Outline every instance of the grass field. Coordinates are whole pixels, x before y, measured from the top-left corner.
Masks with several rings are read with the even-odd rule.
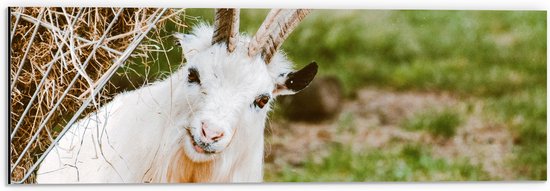
[[[388,140],[383,146],[356,149],[354,144],[368,144],[360,141],[351,143],[330,141],[323,143],[322,156],[316,152],[304,153],[300,162],[294,164],[280,159],[266,160],[265,181],[379,181],[490,180],[546,180],[547,131],[546,112],[546,70],[547,50],[546,11],[378,11],[374,10],[354,11],[314,10],[284,44],[283,48],[298,67],[315,60],[320,66],[320,75],[332,75],[340,79],[348,102],[359,102],[361,90],[374,89],[391,94],[399,95],[413,93],[418,97],[428,94],[447,94],[455,101],[438,110],[439,102],[433,102],[431,106],[420,109],[410,115],[396,117],[389,115],[390,122],[371,125],[363,123],[352,113],[343,113],[336,119],[323,125],[341,129],[331,136],[349,135],[357,137],[362,128],[381,129],[391,125],[397,131],[424,138],[417,141],[405,139]],[[470,128],[475,121],[492,127],[485,133],[489,135],[496,129],[506,135],[501,138],[507,145],[500,154],[510,157],[497,160],[503,162],[494,173],[487,169],[487,162],[481,161],[474,162],[468,155],[442,156],[436,149],[448,144],[460,142],[459,137],[477,133],[475,129]],[[267,10],[242,10],[241,15],[241,31],[251,34],[255,32],[265,16]],[[161,55],[157,63],[171,62],[174,69],[181,61],[181,51],[176,48],[167,55]],[[212,21],[213,10],[189,10],[186,14],[200,20]],[[285,120],[275,116],[272,124],[288,124]],[[154,78],[167,74],[155,72],[149,77]],[[435,141],[422,141],[428,139]]]
[[[477,100],[471,105],[480,104],[486,106],[481,114],[487,118],[506,125],[512,133],[514,141],[513,157],[510,161],[514,174],[513,179],[525,179],[546,180],[546,174],[546,41],[546,12],[462,11],[319,11],[311,16],[285,44],[285,50],[301,56],[293,58],[299,63],[305,63],[310,59],[317,59],[323,73],[336,75],[343,81],[350,99],[357,88],[371,86],[398,91],[448,92],[463,100]],[[429,152],[423,152],[422,145],[415,145],[413,150],[421,155],[407,155],[408,151],[392,152],[369,151],[355,155],[346,150],[337,150],[320,164],[307,166],[303,169],[305,178],[296,180],[316,181],[315,175],[326,169],[328,175],[338,170],[338,166],[325,166],[341,159],[340,164],[351,160],[353,165],[366,165],[366,175],[355,171],[350,166],[342,165],[342,171],[352,176],[346,180],[372,180],[381,181],[404,180],[434,180],[436,175],[443,172],[452,174],[445,180],[482,180],[491,179],[466,162],[449,164],[432,158]],[[439,113],[422,114],[406,122],[402,126],[448,137],[452,136],[461,119],[451,106],[450,110]],[[378,164],[375,160],[385,161],[377,171],[369,171],[368,165]],[[395,175],[396,168],[405,163],[404,176]],[[343,180],[338,178],[320,177],[320,180]],[[287,180],[293,176],[284,173],[279,176]],[[376,176],[379,171],[386,172],[380,177]]]

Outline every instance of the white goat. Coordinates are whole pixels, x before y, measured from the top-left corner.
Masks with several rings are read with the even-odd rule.
[[[292,71],[292,65],[278,49],[283,41],[298,23],[308,14],[310,10],[285,10],[275,9],[271,11],[256,34],[253,38],[238,34],[239,9],[217,9],[214,27],[203,24],[196,26],[191,34],[176,34],[183,49],[187,64],[166,79],[130,92],[118,95],[108,104],[73,125],[42,163],[37,173],[37,183],[109,183],[178,182],[262,182],[263,150],[263,137],[265,122],[273,100],[276,96],[294,94],[307,86],[317,73],[317,65],[313,63],[298,71]]]

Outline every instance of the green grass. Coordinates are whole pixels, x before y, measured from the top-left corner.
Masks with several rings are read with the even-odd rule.
[[[415,89],[420,90],[443,90],[469,96],[498,96],[529,87],[535,87],[545,84],[546,68],[546,14],[542,12],[471,11],[319,11],[313,13],[296,31],[283,46],[300,65],[314,59],[320,64],[322,73],[336,75],[344,82],[348,95],[352,95],[356,89],[366,85],[372,85],[401,90]]]
[[[505,122],[510,125],[514,136],[514,146],[515,160],[511,163],[517,171],[520,179],[527,179],[546,180],[547,168],[546,158],[547,156],[547,139],[546,98],[547,94],[546,89],[538,88],[533,88],[528,90],[504,96],[498,99],[492,98],[487,100],[490,106],[489,110],[498,114],[497,119]]]
[[[313,161],[314,155],[301,167],[294,167],[288,166],[278,171],[269,171],[265,176],[266,181],[299,182],[347,182],[352,181],[356,182],[371,181],[431,181],[438,180],[443,181],[472,180],[488,180],[488,175],[481,170],[479,166],[473,165],[465,159],[462,159],[451,162],[447,160],[433,157],[430,152],[424,149],[419,145],[406,145],[399,149],[388,150],[386,149],[372,149],[356,153],[349,147],[336,144],[331,147],[330,154],[317,163]]]
[[[403,127],[410,130],[422,130],[426,131],[432,135],[436,137],[449,138],[455,135],[457,127],[461,124],[462,121],[460,116],[457,112],[447,109],[443,111],[430,111],[423,113],[417,115],[407,120],[403,123]]]
[[[546,13],[534,11],[340,11],[317,11],[308,18],[285,43],[283,47],[298,64],[314,59],[320,64],[321,74],[337,76],[344,84],[346,95],[353,97],[356,90],[366,86],[372,86],[400,91],[419,91],[448,92],[466,99],[479,99],[489,107],[483,113],[488,116],[497,115],[496,120],[507,125],[515,137],[513,153],[515,157],[510,163],[514,168],[518,179],[546,180],[546,135],[546,72],[547,48]],[[427,127],[427,131],[445,136],[451,136],[454,128],[442,128],[456,126],[457,118],[452,115],[444,114],[436,118],[425,117],[417,122],[417,126]],[[445,124],[440,127],[437,123]]]

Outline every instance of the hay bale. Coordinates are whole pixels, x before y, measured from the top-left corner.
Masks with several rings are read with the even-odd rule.
[[[154,8],[79,8],[47,8],[33,7],[27,8],[10,8],[10,97],[11,101],[10,114],[10,160],[13,170],[10,177],[12,181],[19,181],[50,144],[77,109],[81,107],[83,101],[97,85],[98,79],[111,77],[103,75],[129,46],[144,30],[151,23],[157,27],[147,37],[153,39],[160,39],[158,30],[162,30],[165,23],[170,20],[180,26],[185,26],[178,14],[184,10],[170,10],[164,13],[158,23],[152,23],[153,17],[160,14],[160,9]],[[95,108],[111,99],[113,93],[108,90],[116,89],[108,85],[94,98]],[[133,55],[146,56],[148,50],[137,48]],[[27,146],[29,150],[22,157],[20,162],[16,166],[12,166],[21,156],[23,151]],[[24,181],[30,183],[34,182],[34,174]],[[96,50],[94,46],[103,36],[103,40]],[[31,142],[31,137],[38,133],[36,142]],[[83,114],[93,111],[94,107],[88,107]],[[74,78],[75,84],[70,86]],[[42,125],[44,130],[38,131]],[[68,94],[63,96],[66,89]],[[110,30],[106,31],[112,23]],[[50,114],[49,120],[45,118]],[[55,107],[59,101],[59,107]]]

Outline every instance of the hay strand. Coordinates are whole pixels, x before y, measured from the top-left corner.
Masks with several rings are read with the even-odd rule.
[[[110,99],[113,94],[109,91],[111,86],[109,81],[119,68],[124,65],[129,57],[147,57],[150,50],[139,44],[151,34],[157,35],[166,21],[175,22],[177,26],[186,26],[179,17],[184,10],[175,10],[163,8],[57,8],[17,7],[10,9],[10,86],[11,109],[10,114],[10,179],[12,183],[31,183],[35,181],[34,172],[44,157],[44,153],[50,152],[52,147],[76,120],[99,107]]]

